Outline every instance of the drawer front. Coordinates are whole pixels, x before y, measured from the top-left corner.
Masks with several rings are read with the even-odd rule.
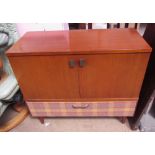
[[[135,109],[137,101],[113,101],[115,102],[110,101],[106,101],[104,102],[27,102],[29,109],[32,115],[32,116],[37,117],[83,117],[109,116],[133,116],[134,114]]]

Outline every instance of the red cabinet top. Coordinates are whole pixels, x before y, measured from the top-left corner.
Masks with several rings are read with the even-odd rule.
[[[126,52],[124,53],[132,52],[130,53],[137,52],[151,52],[151,48],[135,29],[104,29],[102,30],[79,30],[61,31],[29,32],[27,33],[8,50],[7,53],[8,56],[32,55],[55,54],[72,54],[91,53],[89,54],[98,53],[121,53]]]

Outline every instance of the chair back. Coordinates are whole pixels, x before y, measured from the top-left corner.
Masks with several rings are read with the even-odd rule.
[[[114,28],[133,28],[137,29],[139,24],[137,23],[106,23],[106,27],[107,29]],[[71,24],[70,29],[94,29],[95,25],[95,23],[69,23],[70,26]],[[101,25],[100,27],[102,27]]]
[[[107,29],[114,28],[133,28],[137,29],[138,25],[138,23],[107,23]]]

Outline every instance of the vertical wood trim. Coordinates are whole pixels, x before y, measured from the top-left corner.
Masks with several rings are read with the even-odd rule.
[[[88,29],[92,29],[92,23],[88,23]]]
[[[110,23],[107,23],[107,29],[111,28],[110,27]]]
[[[128,28],[129,24],[130,23],[125,23],[125,28]]]
[[[79,23],[79,29],[86,29],[86,23]]]
[[[120,28],[120,23],[117,23],[117,28]]]
[[[135,27],[133,28],[137,29],[138,23],[135,23]]]

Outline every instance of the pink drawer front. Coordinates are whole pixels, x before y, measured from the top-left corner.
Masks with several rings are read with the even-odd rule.
[[[116,101],[112,102],[110,101],[106,101],[104,102],[27,102],[27,104],[32,115],[32,116],[37,117],[88,117],[107,116],[133,116],[134,114],[135,109],[137,101]]]

